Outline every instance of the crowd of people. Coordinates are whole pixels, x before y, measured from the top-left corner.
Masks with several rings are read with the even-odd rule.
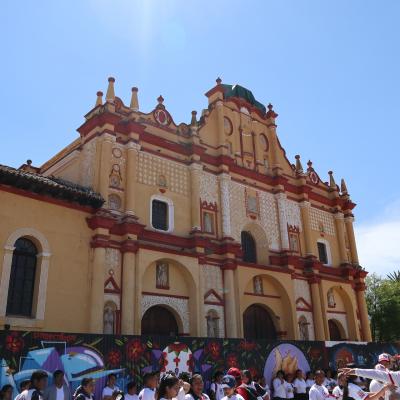
[[[295,374],[285,374],[283,370],[276,373],[268,386],[263,376],[253,378],[249,371],[230,368],[224,375],[222,371],[215,373],[212,384],[206,394],[203,378],[200,374],[191,375],[187,373],[183,373],[178,376],[172,371],[161,375],[157,372],[146,373],[143,377],[143,386],[140,391],[136,382],[131,380],[124,389],[117,386],[117,376],[111,373],[107,378],[107,385],[102,389],[101,400],[284,400],[288,399],[301,400],[325,400],[329,399],[346,400],[400,400],[400,371],[391,371],[391,356],[387,354],[381,354],[374,369],[357,369],[350,365],[342,370],[337,374],[330,370],[320,370],[305,373],[301,370],[297,370]],[[83,378],[79,387],[72,394],[62,371],[58,370],[53,373],[53,384],[48,386],[48,374],[44,371],[36,371],[32,373],[31,379],[20,383],[20,393],[13,399],[13,387],[9,385],[4,385],[0,392],[0,400],[94,400],[95,380],[89,377]]]

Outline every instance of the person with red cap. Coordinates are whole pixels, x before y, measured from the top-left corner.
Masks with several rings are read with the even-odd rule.
[[[232,376],[235,378],[236,382],[236,392],[246,400],[257,400],[258,396],[256,391],[248,385],[244,384],[243,385],[241,371],[237,368],[230,368],[228,371],[228,375]]]

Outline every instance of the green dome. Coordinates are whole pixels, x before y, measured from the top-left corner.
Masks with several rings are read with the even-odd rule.
[[[224,98],[226,99],[232,97],[236,97],[241,98],[245,100],[257,108],[263,113],[267,112],[266,111],[266,107],[261,103],[256,100],[252,92],[249,90],[239,85],[234,85],[222,84],[224,91]]]

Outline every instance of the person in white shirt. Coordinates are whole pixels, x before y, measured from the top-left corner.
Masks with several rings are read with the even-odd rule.
[[[222,380],[222,385],[224,392],[225,395],[222,400],[244,400],[244,398],[240,395],[235,392],[235,390],[237,382],[234,376],[230,375],[225,375]]]
[[[286,383],[284,379],[284,372],[281,370],[277,372],[275,379],[273,379],[272,384],[274,393],[273,394],[273,399],[276,400],[286,399],[287,394],[286,393]]]
[[[375,369],[370,369],[348,368],[344,368],[339,371],[344,373],[346,376],[353,375],[359,376],[370,379],[374,379],[378,381],[383,382],[395,386],[400,387],[400,371],[379,370]]]
[[[44,400],[71,400],[71,392],[69,387],[66,383],[64,379],[64,372],[61,370],[56,370],[53,374],[53,385],[47,387],[44,393]]]
[[[310,389],[315,382],[314,381],[314,376],[313,372],[309,371],[306,375],[306,383],[307,393],[308,393]]]
[[[139,398],[137,394],[137,385],[135,381],[132,381],[128,383],[127,388],[127,392],[124,396],[124,399],[127,400],[139,400]]]
[[[154,372],[150,372],[152,373],[147,373],[144,375],[143,380],[144,388],[140,391],[139,396],[139,400],[155,400],[155,390],[157,386],[157,374]]]
[[[293,381],[293,375],[291,374],[286,374],[285,380],[286,398],[289,399],[293,399],[294,397],[294,388],[292,383]]]
[[[325,377],[323,385],[327,388],[330,393],[332,393],[333,388],[337,385],[337,383],[335,379],[333,379],[332,375],[332,371],[329,369],[328,368],[325,372]]]
[[[315,373],[315,382],[310,389],[309,394],[309,400],[324,400],[330,397],[329,391],[328,390],[323,384],[323,383],[325,379],[325,375],[324,371],[318,369]]]
[[[177,399],[179,392],[184,393],[182,385],[183,381],[179,380],[176,376],[170,373],[166,373],[161,379],[155,398],[157,400],[173,400]]]
[[[30,380],[23,380],[20,384],[20,393],[16,396],[14,400],[20,400],[22,392],[26,391],[24,390],[29,390],[30,384],[31,383]]]
[[[332,395],[338,400],[343,400],[343,390],[347,383],[347,380],[344,374],[339,374],[338,377],[338,382],[337,386],[335,386],[332,392]]]
[[[107,385],[103,388],[102,395],[102,399],[105,400],[112,400],[112,396],[115,391],[119,391],[120,390],[116,384],[117,376],[114,374],[110,374],[107,378]]]
[[[203,393],[204,385],[203,379],[201,375],[197,374],[196,374],[191,377],[190,383],[191,387],[189,393],[185,396],[185,400],[210,400],[209,396],[207,394]]]
[[[224,396],[224,392],[221,383],[224,375],[223,372],[219,371],[215,373],[214,377],[214,381],[211,385],[210,390],[213,400],[221,400]]]
[[[296,372],[296,376],[292,384],[294,389],[294,396],[296,400],[307,400],[307,386],[306,382],[304,378],[304,375],[302,370],[298,369]]]
[[[37,370],[32,373],[31,378],[31,383],[29,389],[22,392],[20,398],[22,400],[43,400],[43,393],[47,386],[48,376],[47,372],[41,370]]]

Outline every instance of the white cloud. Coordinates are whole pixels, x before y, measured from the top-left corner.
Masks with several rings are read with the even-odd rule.
[[[362,223],[355,227],[358,252],[361,265],[370,273],[375,272],[380,275],[384,276],[389,273],[400,269],[400,200],[388,206],[383,214],[380,218],[372,222]]]

